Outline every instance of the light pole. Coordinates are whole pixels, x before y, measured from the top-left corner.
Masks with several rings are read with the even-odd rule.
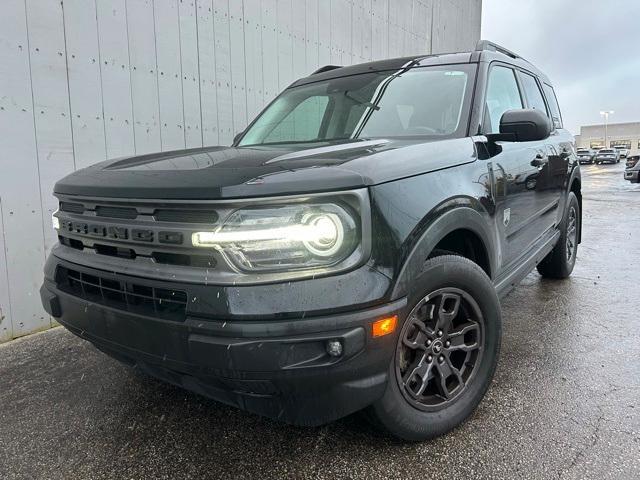
[[[607,144],[608,128],[608,121],[609,115],[616,113],[613,111],[600,111],[600,114],[605,117],[604,118],[605,135],[604,136],[604,148],[608,148]]]

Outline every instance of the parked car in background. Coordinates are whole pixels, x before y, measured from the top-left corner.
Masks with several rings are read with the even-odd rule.
[[[624,178],[632,183],[640,183],[640,155],[635,155],[633,156],[629,156],[626,161],[626,168],[624,174]]]
[[[620,163],[620,154],[617,149],[609,148],[604,148],[599,150],[596,156],[596,164],[609,163]]]
[[[618,150],[621,159],[626,159],[630,152],[630,151],[628,148],[624,147],[620,147],[616,146],[615,149]]]
[[[596,160],[597,151],[592,149],[578,149],[577,154],[580,164],[593,164]]]

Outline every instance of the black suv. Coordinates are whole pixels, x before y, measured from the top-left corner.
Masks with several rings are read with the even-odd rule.
[[[69,175],[54,186],[60,207],[52,219],[60,239],[47,260],[41,296],[45,309],[63,325],[104,352],[151,375],[234,406],[294,424],[319,425],[365,408],[376,423],[400,438],[418,440],[440,435],[462,422],[480,402],[493,377],[501,341],[500,296],[505,294],[535,267],[544,277],[565,278],[571,274],[581,233],[581,179],[572,136],[562,126],[558,105],[549,79],[527,61],[501,47],[483,40],[473,52],[394,59],[346,67],[327,66],[289,86],[227,147],[210,147],[138,156],[104,162]]]

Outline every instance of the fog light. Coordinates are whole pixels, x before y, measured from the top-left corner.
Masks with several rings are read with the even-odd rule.
[[[340,341],[338,340],[331,340],[327,342],[326,346],[326,350],[329,355],[334,357],[338,357],[342,355],[343,351],[343,347]]]

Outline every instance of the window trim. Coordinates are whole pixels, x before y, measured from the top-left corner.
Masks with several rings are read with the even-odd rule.
[[[523,87],[521,84],[520,79],[516,71],[518,67],[514,65],[500,61],[492,61],[489,65],[487,72],[482,104],[482,112],[480,118],[480,127],[479,132],[484,136],[493,132],[485,132],[485,118],[487,106],[487,102],[488,88],[491,76],[492,70],[497,67],[503,67],[511,70],[514,76],[519,93],[523,110],[525,107],[525,98],[523,92]]]
[[[550,116],[552,124],[554,131],[564,128],[564,124],[560,107],[555,90],[553,86],[546,82],[542,82],[542,90],[544,95],[547,100],[547,104],[550,106],[551,104],[547,96],[546,92],[544,88],[546,85],[550,89],[553,94],[556,106],[558,107],[559,122],[560,126],[556,126],[555,121],[553,118],[553,114],[549,107]]]
[[[537,75],[524,69],[518,68],[518,75],[520,78],[523,88],[524,95],[526,99],[526,108],[532,108],[529,97],[524,86],[524,82],[522,80],[525,74],[533,78],[543,99],[544,105],[545,103],[546,115],[552,122],[553,120],[551,112],[550,105],[544,93],[544,90],[541,82]]]

